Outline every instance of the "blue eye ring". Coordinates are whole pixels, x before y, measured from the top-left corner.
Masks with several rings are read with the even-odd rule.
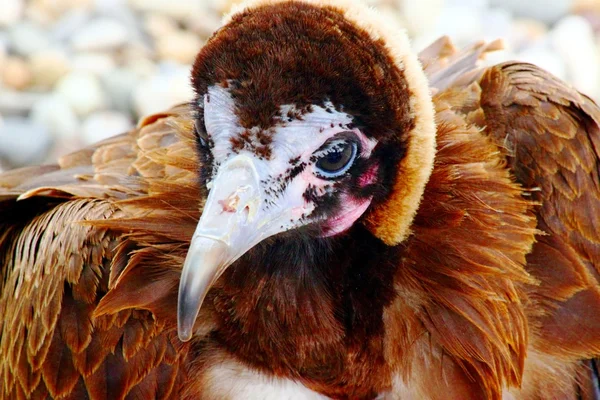
[[[340,139],[334,139],[328,142],[313,155],[316,159],[315,166],[316,174],[320,177],[326,179],[336,179],[346,174],[353,164],[358,154],[358,144],[353,140],[338,138]]]

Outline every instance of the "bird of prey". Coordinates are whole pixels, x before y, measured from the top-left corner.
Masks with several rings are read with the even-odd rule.
[[[600,350],[600,111],[593,101],[534,65],[512,62],[485,68],[479,60],[499,43],[480,43],[459,51],[444,37],[417,55],[410,48],[406,35],[366,6],[346,0],[251,0],[234,9],[198,54],[190,77],[196,97],[189,103],[143,119],[136,129],[61,158],[57,164],[8,171],[0,179],[0,399],[524,399],[590,399],[599,397],[597,360]]]

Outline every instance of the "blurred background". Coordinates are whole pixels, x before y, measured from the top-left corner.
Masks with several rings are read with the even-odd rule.
[[[51,162],[60,155],[132,128],[139,117],[190,99],[189,71],[195,55],[209,35],[219,26],[221,17],[236,0],[0,0],[0,171],[34,163]],[[581,91],[596,99],[600,99],[600,0],[369,0],[370,3],[407,30],[417,51],[446,33],[460,46],[484,39],[504,38],[507,49],[488,58],[489,63],[513,59],[533,62],[570,82]]]

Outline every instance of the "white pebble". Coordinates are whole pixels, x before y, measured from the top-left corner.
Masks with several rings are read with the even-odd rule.
[[[516,16],[533,18],[544,22],[550,24],[556,21],[563,16],[568,13],[573,3],[573,0],[491,0],[492,5],[504,8],[513,12]]]
[[[481,13],[478,9],[458,5],[456,6],[448,6],[444,7],[440,15],[438,23],[435,32],[435,36],[449,35],[459,46],[473,43],[475,41],[481,39],[483,32]]]
[[[126,115],[115,111],[101,111],[89,115],[85,120],[82,127],[83,141],[86,144],[92,144],[118,134],[126,132],[133,127],[132,123]]]
[[[524,49],[524,50],[516,55],[516,59],[520,61],[531,63],[551,73],[561,79],[566,79],[566,67],[562,58],[557,54],[546,46],[541,45]]]
[[[443,1],[444,0],[423,0],[419,1],[409,0],[398,0],[397,3],[404,26],[408,31],[414,35],[420,35],[428,33],[435,28],[435,25],[438,21]],[[388,13],[390,15],[396,15],[396,13]]]
[[[17,23],[20,19],[24,9],[24,0],[2,0],[2,3],[0,15],[0,27],[7,27]]]
[[[162,14],[154,13],[149,13],[144,19],[143,23],[145,31],[153,37],[155,38],[159,38],[177,31],[177,25],[175,21],[167,16]]]
[[[80,53],[75,53],[71,59],[71,69],[74,71],[90,73],[97,76],[104,74],[113,70],[116,68],[115,58],[108,54],[100,52],[82,52]]]
[[[483,37],[479,39],[492,40],[500,38],[506,38],[510,37],[513,27],[513,22],[511,13],[505,9],[499,8],[492,8],[482,13],[481,17],[482,19]]]
[[[129,37],[128,29],[119,22],[113,19],[107,18],[99,18],[91,22],[75,33],[71,41],[71,44],[75,50],[87,51],[113,49],[123,45],[128,41]]]
[[[89,22],[91,17],[89,11],[79,8],[78,8],[67,11],[53,26],[52,33],[54,40],[62,42],[68,42],[73,36],[77,32],[85,27]]]
[[[599,95],[599,81],[600,61],[593,31],[588,22],[583,18],[579,16],[568,16],[561,20],[550,33],[551,41],[558,54],[562,57],[567,66],[568,78],[577,89],[588,95],[594,97]]]
[[[8,52],[7,48],[8,46],[1,41],[0,42],[0,75],[2,75],[3,69],[5,65],[6,60],[8,56]]]
[[[541,22],[530,18],[522,18],[513,21],[511,31],[508,39],[512,44],[515,49],[523,48],[524,47],[534,45],[535,43],[545,41],[548,30],[547,26]]]
[[[19,91],[10,89],[5,87],[5,88],[0,89],[0,114],[4,113],[8,114],[25,114],[31,110],[34,104],[46,96],[40,93],[31,91]]]
[[[111,105],[115,109],[128,112],[132,110],[133,93],[140,79],[134,71],[126,68],[118,68],[101,76],[101,83],[105,91],[109,96]]]
[[[472,8],[481,10],[482,9],[489,8],[490,2],[490,0],[446,0],[444,4],[452,6],[458,5]]]
[[[70,10],[79,9],[90,10],[94,0],[38,0],[32,1],[30,0],[31,5],[26,12],[31,13],[31,8],[35,13],[48,18],[50,18],[55,21]]]
[[[94,7],[97,12],[104,13],[110,13],[114,11],[122,11],[123,9],[128,7],[128,0],[94,0]]]
[[[138,77],[143,79],[152,77],[157,74],[157,67],[155,63],[151,60],[145,57],[135,58],[130,57],[128,61],[125,66],[128,69],[134,72]]]
[[[197,35],[189,32],[181,31],[176,31],[159,38],[156,43],[157,52],[160,58],[166,60],[172,60],[184,64],[191,64],[202,46],[202,42]]]
[[[79,121],[75,113],[69,104],[62,98],[56,95],[50,95],[38,101],[34,104],[30,114],[30,119],[35,122],[48,128],[49,132],[56,138],[73,140],[79,135]]]
[[[146,12],[156,12],[171,16],[172,17],[180,19],[185,19],[192,15],[201,18],[203,10],[203,5],[201,1],[177,0],[130,0],[129,3],[135,10]]]
[[[105,107],[107,102],[106,97],[96,76],[88,72],[80,72],[74,71],[62,78],[57,84],[56,89],[56,93],[68,103],[78,115],[82,116]]]
[[[135,90],[134,99],[135,109],[139,116],[143,116],[162,111],[172,106],[177,104],[191,101],[193,97],[193,91],[191,87],[189,75],[190,73],[187,68],[180,68],[176,71],[166,71],[162,74],[140,82]]]
[[[36,162],[41,162],[50,146],[52,141],[46,126],[23,118],[15,117],[6,117],[0,120],[0,157],[8,162],[11,166],[16,167],[24,166]]]
[[[29,22],[22,22],[13,26],[9,31],[10,44],[13,50],[18,54],[23,56],[27,56],[44,49],[50,47],[50,40],[47,33],[38,26]]]

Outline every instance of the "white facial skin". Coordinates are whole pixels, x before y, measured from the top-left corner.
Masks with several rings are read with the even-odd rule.
[[[347,230],[368,208],[372,198],[357,199],[345,192],[339,193],[340,205],[334,216],[314,213],[317,207],[313,200],[339,189],[333,186],[337,179],[343,179],[353,163],[349,162],[335,174],[341,174],[335,178],[318,166],[318,160],[333,149],[342,147],[353,140],[356,145],[356,157],[368,158],[376,144],[376,140],[367,138],[360,130],[351,127],[352,117],[335,109],[332,104],[325,103],[323,107],[315,106],[298,118],[287,118],[288,113],[296,115],[294,106],[286,105],[281,107],[281,119],[271,130],[270,155],[267,159],[254,149],[262,143],[250,143],[235,149],[232,143],[240,139],[247,130],[241,127],[235,113],[235,103],[228,91],[220,86],[211,86],[204,98],[204,120],[213,158],[213,175],[207,185],[209,194],[185,261],[180,284],[178,314],[178,327],[180,339],[185,341],[192,337],[193,325],[206,293],[227,267],[262,240],[273,235],[314,222],[322,221],[322,236],[331,236]],[[359,184],[364,186],[372,182],[376,173],[376,168],[360,177]],[[248,140],[255,140],[261,128],[256,127],[249,130]]]
[[[335,110],[331,103],[326,103],[325,107],[313,106],[312,111],[302,115],[301,119],[282,120],[275,128],[271,145],[272,152],[269,160],[261,160],[249,150],[240,150],[238,155],[247,155],[251,158],[262,183],[263,198],[263,207],[269,209],[271,213],[284,213],[290,217],[281,222],[286,230],[304,225],[315,208],[314,204],[303,199],[303,195],[309,186],[313,187],[318,195],[333,190],[334,180],[322,179],[311,157],[328,139],[341,132],[353,131],[361,142],[361,157],[368,158],[376,144],[376,140],[367,138],[360,130],[348,128],[353,118],[346,113]],[[213,145],[212,152],[215,164],[222,165],[236,155],[231,148],[231,139],[239,136],[245,130],[239,125],[234,110],[236,105],[227,90],[219,86],[211,86],[204,98],[205,126]],[[348,199],[352,204],[344,203],[342,211],[346,218],[337,218],[335,226],[323,235],[332,235],[348,229],[352,224],[368,207],[370,199],[360,202]],[[276,180],[280,177],[284,178],[289,175],[292,160],[297,160],[296,165],[306,163],[306,168],[283,186]],[[294,106],[284,104],[279,115],[287,115],[289,110],[294,110]],[[213,184],[212,180],[208,185],[209,190]]]

